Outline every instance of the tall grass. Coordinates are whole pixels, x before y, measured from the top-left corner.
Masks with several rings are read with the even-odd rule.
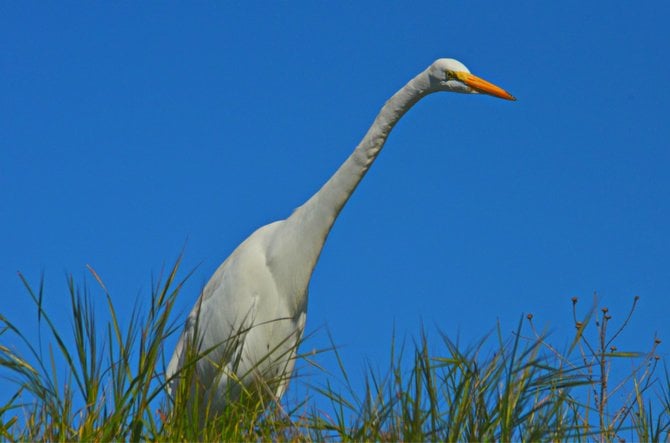
[[[661,340],[653,338],[646,352],[619,351],[614,342],[628,325],[639,299],[635,299],[623,323],[614,326],[609,309],[592,307],[579,316],[577,299],[572,300],[575,335],[568,338],[562,350],[550,343],[546,335],[537,331],[531,315],[521,318],[514,333],[506,337],[499,327],[473,346],[464,347],[441,334],[439,352],[430,352],[428,336],[423,331],[411,345],[392,340],[387,369],[369,368],[361,390],[356,390],[335,345],[330,350],[341,370],[316,386],[301,378],[291,383],[302,382],[310,394],[305,399],[277,401],[250,388],[218,416],[208,416],[192,387],[195,363],[203,355],[191,355],[177,378],[165,380],[165,362],[172,350],[163,348],[166,338],[182,329],[171,310],[186,278],[177,279],[180,260],[153,285],[148,306],[137,305],[123,322],[103,282],[93,269],[88,269],[105,297],[107,310],[105,321],[97,322],[90,289],[69,279],[71,331],[61,330],[44,307],[44,281],[35,289],[23,276],[19,276],[35,306],[39,340],[31,341],[24,332],[28,326],[14,324],[0,313],[0,373],[16,388],[0,397],[0,439],[12,441],[25,440],[69,441],[74,440],[273,440],[482,441],[545,440],[610,441],[619,440],[664,441],[670,440],[670,375],[656,352]],[[318,369],[318,357],[311,354],[296,357]],[[166,386],[174,386],[168,396]]]

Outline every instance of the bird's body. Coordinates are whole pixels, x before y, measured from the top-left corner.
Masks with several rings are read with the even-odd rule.
[[[259,228],[237,247],[212,276],[187,320],[186,325],[167,370],[168,379],[177,380],[178,372],[188,359],[186,350],[190,346],[204,356],[195,361],[196,379],[212,412],[220,412],[228,402],[236,399],[241,389],[259,382],[270,397],[279,398],[285,390],[294,365],[294,356],[305,325],[309,281],[329,232],[339,213],[379,153],[393,127],[409,108],[426,95],[440,91],[488,94],[511,100],[515,99],[503,90],[474,76],[457,60],[440,58],[389,99],[356,149],[317,193],[285,219]]]

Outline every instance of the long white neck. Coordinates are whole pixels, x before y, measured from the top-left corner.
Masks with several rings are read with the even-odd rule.
[[[353,152],[321,189],[304,204],[295,210],[287,221],[300,229],[303,244],[299,247],[301,256],[313,267],[317,261],[328,234],[340,212],[382,149],[393,127],[408,110],[422,98],[435,90],[431,85],[429,74],[427,70],[418,75],[389,99],[383,107],[365,136]]]

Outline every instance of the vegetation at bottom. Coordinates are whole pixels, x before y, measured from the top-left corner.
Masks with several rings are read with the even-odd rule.
[[[180,323],[173,319],[173,306],[185,279],[177,279],[180,260],[154,284],[148,306],[136,305],[129,318],[120,316],[101,278],[90,268],[97,287],[93,290],[68,278],[72,328],[63,331],[44,307],[44,281],[36,288],[20,276],[36,308],[36,325],[17,325],[0,313],[0,376],[15,389],[0,396],[0,439],[10,441],[206,440],[389,441],[560,441],[670,441],[670,376],[664,360],[656,353],[661,341],[652,335],[641,351],[621,350],[616,347],[617,340],[629,325],[639,299],[635,297],[618,324],[609,309],[594,304],[583,313],[576,297],[572,299],[572,319],[575,333],[558,346],[549,341],[562,340],[537,331],[531,315],[521,317],[515,331],[507,337],[498,327],[479,342],[466,348],[441,334],[438,344],[429,342],[423,330],[411,345],[392,342],[386,369],[369,368],[360,390],[355,388],[335,345],[323,352],[333,352],[341,373],[327,376],[318,387],[302,376],[291,383],[304,383],[306,394],[300,401],[289,395],[279,402],[251,388],[220,415],[212,418],[186,387],[191,385],[192,366],[186,365],[170,395],[165,388],[175,380],[165,380],[165,364],[172,350],[164,347],[166,338],[181,331]],[[103,292],[108,310],[104,323],[96,322],[92,292]],[[297,354],[303,365],[319,368],[318,357]],[[37,341],[29,339],[28,328],[39,331]]]

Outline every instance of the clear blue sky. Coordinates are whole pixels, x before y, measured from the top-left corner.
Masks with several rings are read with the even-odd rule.
[[[69,327],[66,273],[83,282],[88,263],[102,276],[122,313],[129,314],[137,296],[148,297],[152,278],[185,247],[184,273],[198,266],[182,294],[177,310],[184,316],[213,271],[244,238],[261,225],[285,217],[319,188],[357,144],[386,98],[438,57],[457,57],[475,73],[498,84],[518,97],[518,102],[451,94],[432,95],[411,110],[394,130],[385,149],[340,216],[325,247],[311,284],[307,330],[317,332],[306,348],[324,346],[328,326],[353,376],[369,361],[384,361],[394,327],[400,337],[417,335],[422,324],[471,344],[500,322],[504,332],[511,331],[522,314],[532,312],[538,325],[552,330],[557,343],[566,343],[572,330],[569,298],[579,296],[585,310],[596,290],[617,321],[623,317],[635,294],[642,300],[619,349],[647,350],[655,334],[670,341],[670,174],[669,2],[364,2],[359,5],[317,2],[80,3],[4,2],[0,5],[0,286],[2,313],[21,325],[34,325],[35,313],[15,272],[22,271],[36,286],[43,271],[46,282],[46,305],[64,327]]]

